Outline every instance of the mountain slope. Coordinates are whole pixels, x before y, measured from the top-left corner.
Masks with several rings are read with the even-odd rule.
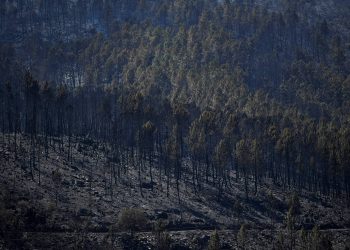
[[[219,197],[217,190],[205,184],[202,191],[196,192],[191,185],[186,176],[180,184],[180,201],[178,199],[173,176],[170,180],[169,196],[167,196],[167,183],[165,175],[160,181],[155,171],[154,183],[150,183],[150,176],[144,173],[142,195],[138,187],[137,170],[131,165],[123,165],[122,169],[116,169],[117,175],[115,179],[112,168],[118,167],[113,162],[107,163],[104,157],[106,149],[94,147],[98,142],[81,142],[73,143],[72,159],[67,158],[68,149],[67,141],[61,151],[55,143],[50,147],[48,157],[42,154],[35,169],[31,169],[28,165],[22,165],[26,160],[30,142],[27,137],[19,137],[19,147],[16,161],[12,152],[14,145],[2,144],[1,151],[2,158],[1,189],[1,199],[7,214],[12,214],[22,222],[22,230],[37,233],[48,231],[69,233],[75,230],[84,230],[88,233],[97,232],[106,233],[113,228],[117,228],[118,217],[124,208],[141,208],[149,220],[146,231],[152,231],[152,224],[160,220],[164,221],[165,228],[177,237],[175,231],[191,230],[200,235],[208,235],[208,232],[198,233],[203,229],[226,229],[233,230],[230,234],[235,234],[242,223],[248,224],[251,234],[264,232],[277,240],[277,232],[263,229],[284,230],[288,204],[287,197],[291,197],[291,193],[271,184],[262,186],[257,194],[252,193],[254,187],[250,187],[250,199],[245,199],[243,180],[231,177],[232,186]],[[316,222],[326,235],[334,234],[340,236],[332,238],[335,249],[342,249],[347,237],[341,236],[342,231],[348,234],[349,220],[350,212],[340,200],[330,200],[322,196],[315,196],[305,192],[299,194],[300,204],[300,214],[296,215],[296,228],[311,229]],[[222,242],[228,244],[237,244],[228,237],[229,233],[223,231]],[[252,237],[250,246],[252,249],[256,243],[260,248],[273,242],[257,242]],[[24,244],[38,244],[35,238],[23,239]],[[63,235],[57,234],[63,244],[69,243],[69,239],[65,239]],[[59,182],[54,179],[56,171],[60,174]],[[189,233],[180,233],[188,241]]]

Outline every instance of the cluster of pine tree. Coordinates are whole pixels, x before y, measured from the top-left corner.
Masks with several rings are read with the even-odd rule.
[[[30,164],[34,170],[38,143],[48,152],[50,146],[58,137],[61,150],[66,137],[70,148],[71,140],[88,137],[107,145],[105,160],[111,165],[110,172],[117,179],[130,165],[138,169],[141,193],[145,169],[151,179],[165,178],[169,186],[174,179],[179,193],[180,182],[189,179],[195,190],[200,191],[204,182],[217,187],[219,197],[228,189],[233,181],[244,181],[247,197],[252,185],[256,193],[260,184],[268,179],[286,188],[312,191],[335,196],[345,195],[350,198],[350,77],[344,37],[331,27],[326,20],[309,20],[296,12],[295,7],[290,0],[284,12],[272,12],[247,1],[187,1],[183,0],[169,1],[160,0],[148,1],[26,1],[1,1],[1,31],[7,39],[1,42],[0,125],[3,135],[23,133],[30,135],[32,148]],[[13,38],[9,33],[19,35]],[[29,68],[31,73],[22,69]]]

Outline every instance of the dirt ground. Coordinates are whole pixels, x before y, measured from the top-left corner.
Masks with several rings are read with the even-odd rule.
[[[222,249],[237,248],[237,232],[242,224],[247,224],[247,249],[272,249],[277,241],[278,232],[284,232],[286,227],[285,219],[288,209],[288,200],[293,192],[271,184],[267,181],[259,186],[258,193],[254,194],[252,185],[250,186],[249,199],[245,198],[243,180],[236,180],[234,171],[231,175],[231,184],[219,199],[217,189],[208,183],[203,186],[202,190],[194,190],[189,175],[183,174],[180,186],[180,203],[177,194],[175,181],[172,177],[168,197],[166,187],[166,177],[156,169],[153,170],[153,182],[151,182],[148,168],[142,170],[142,195],[139,186],[138,172],[133,163],[125,158],[120,165],[106,162],[105,150],[94,143],[72,142],[72,159],[68,159],[67,142],[61,151],[57,145],[50,147],[47,159],[43,147],[36,147],[37,159],[35,169],[31,169],[29,160],[31,151],[28,138],[19,137],[17,143],[17,159],[15,159],[13,143],[6,140],[0,146],[1,171],[0,169],[1,202],[5,210],[15,214],[29,207],[45,217],[43,224],[37,219],[23,227],[23,237],[34,249],[57,249],[78,247],[76,243],[103,248],[108,243],[111,248],[123,248],[121,243],[127,233],[115,232],[119,213],[126,208],[138,208],[144,211],[148,221],[144,231],[134,236],[144,249],[152,249],[154,242],[153,223],[162,220],[172,240],[173,249],[205,249],[214,229],[218,230]],[[350,241],[350,210],[342,200],[304,192],[298,192],[300,203],[300,214],[295,217],[295,238],[298,246],[298,230],[303,227],[310,231],[316,224],[320,227],[322,234],[327,235],[335,249],[344,249]],[[115,178],[111,175],[113,167],[121,174]],[[59,171],[60,181],[55,181],[52,175]],[[12,141],[12,136],[7,137]]]

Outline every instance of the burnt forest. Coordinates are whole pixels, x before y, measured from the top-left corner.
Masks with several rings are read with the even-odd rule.
[[[198,249],[345,250],[350,248],[350,0],[0,0],[0,249],[76,249],[175,250]]]

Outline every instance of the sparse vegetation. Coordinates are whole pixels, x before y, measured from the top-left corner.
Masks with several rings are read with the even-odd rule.
[[[279,231],[281,232],[278,232],[277,236],[277,240],[275,246],[276,249],[278,250],[282,250],[286,249],[285,238],[283,234],[283,232]]]
[[[155,249],[160,250],[166,250],[171,249],[171,238],[169,234],[169,233],[166,232],[164,228],[164,223],[163,225],[162,221],[157,221],[155,225],[154,231],[155,235]]]
[[[290,250],[294,249],[295,245],[295,217],[293,211],[293,207],[290,207],[290,208],[288,211],[286,218],[286,227],[288,231],[289,239],[289,248]]]
[[[220,240],[219,235],[216,229],[211,236],[209,241],[208,250],[219,250],[220,248]]]
[[[120,214],[118,218],[118,226],[120,230],[124,230],[133,233],[136,231],[139,231],[144,229],[147,228],[147,220],[143,211],[142,210],[133,208],[128,208],[130,209],[124,209]]]
[[[288,206],[290,211],[292,215],[296,215],[300,214],[301,207],[298,195],[295,193],[294,192],[290,198],[289,197]]]
[[[245,250],[246,248],[246,241],[247,237],[246,226],[245,224],[242,224],[239,231],[237,235],[237,240],[239,249]]]
[[[318,226],[316,225],[315,225],[312,230],[311,235],[311,249],[314,250],[319,250],[321,245],[321,234]]]

